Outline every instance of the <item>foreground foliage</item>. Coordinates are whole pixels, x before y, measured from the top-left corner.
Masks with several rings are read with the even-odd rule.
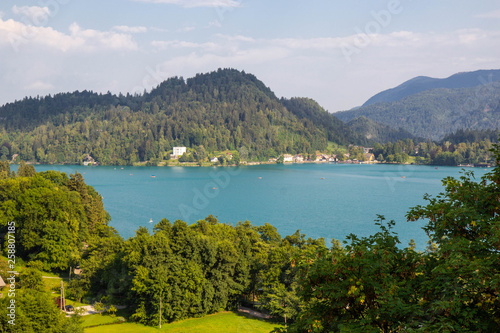
[[[72,280],[66,293],[78,300],[85,298],[100,302],[104,306],[111,304],[127,304],[131,320],[150,326],[201,316],[257,302],[260,308],[286,323],[290,332],[495,332],[500,326],[500,166],[476,181],[472,172],[464,172],[460,179],[448,178],[443,180],[444,192],[436,197],[425,196],[428,205],[411,208],[407,215],[409,221],[426,220],[424,229],[431,239],[425,252],[416,251],[413,244],[403,249],[393,229],[394,223],[378,216],[379,232],[369,237],[350,235],[343,244],[334,240],[329,250],[322,239],[307,239],[299,231],[283,238],[272,225],[254,226],[247,221],[235,225],[219,223],[212,215],[191,225],[179,220],[172,223],[164,218],[151,233],[145,228],[139,228],[134,237],[124,240],[109,227],[99,196],[77,174],[69,176],[55,172],[36,173],[32,167],[21,165],[16,174],[11,172],[7,163],[0,165],[1,227],[5,235],[8,221],[15,221],[20,258],[30,262],[29,268],[21,273],[19,288],[19,322],[27,327],[26,331],[67,332],[80,330],[80,323],[60,317],[54,303],[44,294],[39,268],[63,269],[78,259],[83,273]],[[495,145],[492,153],[500,163],[500,148]],[[8,298],[0,300],[4,310]],[[14,331],[2,323],[5,332]],[[38,215],[29,210],[34,207],[38,209]],[[4,235],[2,249],[7,249]],[[0,273],[5,274],[6,268],[2,265]]]
[[[169,322],[214,313],[222,309],[236,309],[244,296],[251,302],[254,297],[259,296],[263,307],[279,317],[291,314],[281,311],[281,306],[290,293],[295,294],[296,272],[291,263],[291,257],[312,248],[325,248],[322,240],[306,240],[299,233],[282,239],[273,226],[267,225],[259,227],[253,226],[248,222],[240,222],[235,226],[219,223],[216,218],[210,216],[190,226],[179,220],[172,223],[165,219],[155,226],[153,234],[141,227],[134,237],[123,242],[118,239],[107,239],[91,248],[82,262],[83,274],[74,284],[81,285],[95,294],[108,297],[113,301],[127,303],[132,312],[131,319],[147,325],[156,325],[160,320]],[[291,310],[298,307],[298,302],[289,305]]]
[[[429,204],[412,208],[407,215],[409,222],[424,219],[428,221],[424,228],[431,240],[429,248],[424,252],[416,252],[413,247],[400,248],[397,236],[391,232],[393,222],[385,223],[383,217],[379,217],[381,232],[363,239],[351,234],[344,248],[337,243],[328,251],[322,250],[301,258],[300,296],[306,303],[293,327],[293,331],[336,332],[496,332],[500,326],[500,168],[498,167],[477,182],[472,172],[465,172],[460,179],[447,178],[442,181],[446,191],[435,198],[425,196]],[[496,145],[494,152],[498,163],[500,159],[500,149]]]

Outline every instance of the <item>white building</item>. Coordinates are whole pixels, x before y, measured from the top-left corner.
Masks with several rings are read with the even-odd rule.
[[[284,154],[283,157],[283,161],[286,162],[293,162],[293,156],[289,154]]]
[[[173,147],[173,154],[171,155],[178,156],[182,156],[185,152],[186,154],[186,147]]]

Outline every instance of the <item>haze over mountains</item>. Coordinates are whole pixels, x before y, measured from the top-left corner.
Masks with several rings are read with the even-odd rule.
[[[396,129],[400,128],[418,137],[440,140],[446,135],[461,129],[473,129],[480,130],[500,128],[500,70],[482,70],[473,72],[456,74],[446,79],[435,79],[424,77],[418,77],[405,82],[399,86],[382,92],[369,99],[362,107],[352,110],[334,113],[337,117],[345,122],[349,122],[359,117],[364,117]]]
[[[464,72],[455,74],[447,78],[433,78],[425,76],[418,76],[407,81],[398,86],[381,92],[373,96],[365,102],[362,106],[366,106],[377,103],[384,102],[391,102],[400,100],[408,96],[424,91],[441,88],[455,89],[476,87],[481,85],[485,85],[489,83],[500,81],[500,70],[480,70],[472,72]]]

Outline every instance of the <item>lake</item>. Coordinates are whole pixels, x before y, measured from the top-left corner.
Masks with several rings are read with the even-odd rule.
[[[255,225],[261,225],[267,222],[275,226],[283,237],[292,234],[298,229],[308,237],[316,238],[323,237],[328,243],[333,239],[344,240],[348,234],[354,233],[360,236],[367,236],[379,231],[374,222],[378,213],[396,221],[395,230],[404,246],[413,238],[419,249],[424,249],[428,238],[421,229],[425,222],[406,222],[405,215],[410,207],[427,203],[422,199],[425,193],[436,195],[443,190],[441,180],[448,176],[459,177],[462,168],[403,165],[298,164],[288,165],[261,165],[257,166],[205,168],[195,167],[105,167],[36,165],[37,171],[56,170],[69,174],[77,171],[83,174],[86,182],[94,187],[103,197],[105,208],[112,217],[111,225],[125,238],[132,237],[139,226],[144,226],[152,230],[155,223],[164,218],[174,221],[179,219],[192,223],[211,214],[218,217],[219,221],[235,224],[239,221],[249,220]],[[473,168],[477,179],[485,173],[485,169]]]

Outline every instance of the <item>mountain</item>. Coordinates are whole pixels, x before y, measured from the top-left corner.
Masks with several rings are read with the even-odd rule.
[[[418,137],[429,138],[435,140],[440,140],[446,135],[461,129],[469,129],[480,130],[500,128],[500,82],[494,82],[475,87],[453,89],[441,88],[424,91],[409,96],[393,102],[371,104],[354,110],[334,113],[342,121],[348,122],[358,117],[363,116],[372,120],[389,126],[393,128],[401,128]]]
[[[129,95],[97,94],[89,91],[66,93],[38,98],[27,98],[0,107],[0,158],[9,159],[16,154],[23,160],[45,163],[81,163],[83,158],[89,154],[101,164],[129,164],[146,161],[160,161],[168,157],[173,146],[184,146],[200,152],[200,156],[217,151],[243,149],[248,155],[248,160],[262,160],[284,153],[312,152],[327,149],[328,139],[334,138],[339,142],[356,142],[356,138],[347,127],[333,116],[325,115],[331,123],[323,125],[317,120],[302,116],[309,111],[300,111],[301,105],[288,103],[293,113],[276,97],[274,93],[253,75],[232,69],[220,69],[210,73],[200,74],[186,80],[176,77],[166,80],[150,92],[143,95]]]
[[[328,140],[340,144],[347,144],[351,143],[366,144],[368,141],[365,136],[361,135],[345,124],[334,115],[328,112],[324,109],[315,101],[309,98],[303,98],[293,97],[295,98],[288,99],[282,98],[281,101],[286,108],[299,119],[306,119],[311,121],[314,125],[323,129],[327,135]]]
[[[415,139],[415,136],[410,133],[404,129],[400,128],[396,130],[388,126],[374,121],[363,116],[350,120],[347,125],[351,130],[353,132],[363,136],[368,140],[372,142],[384,143],[389,142],[395,142],[399,140],[410,139]]]
[[[398,101],[405,97],[416,94],[421,92],[439,88],[446,88],[451,89],[475,87],[494,82],[500,81],[500,70],[478,70],[478,71],[458,73],[446,78],[442,79],[420,76],[409,80],[394,88],[383,91],[375,95],[366,101],[362,106],[366,106],[382,102],[389,102]]]

